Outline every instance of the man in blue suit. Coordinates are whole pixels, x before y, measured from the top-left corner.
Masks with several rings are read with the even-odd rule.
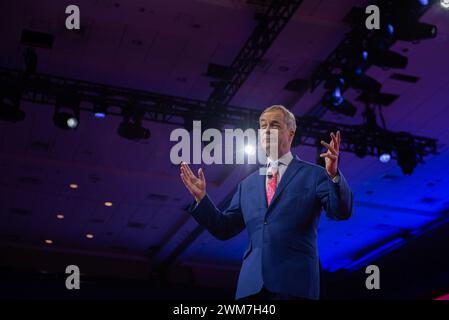
[[[339,150],[341,139],[340,132],[331,133],[331,143],[320,142],[328,150],[319,156],[325,158],[325,168],[294,158],[290,150],[296,127],[295,116],[283,106],[275,105],[263,111],[259,120],[262,138],[262,145],[268,157],[267,175],[261,175],[258,170],[239,183],[228,208],[221,212],[206,193],[206,181],[202,169],[198,169],[198,177],[194,175],[186,163],[181,163],[181,177],[186,187],[196,200],[189,209],[194,218],[218,239],[225,240],[237,235],[246,227],[250,241],[244,256],[237,287],[236,298],[287,299],[319,299],[320,278],[319,273],[319,258],[317,250],[317,228],[321,211],[323,207],[328,217],[338,220],[348,219],[352,214],[353,196],[348,184],[338,168]],[[273,143],[279,157],[272,158],[269,151]],[[270,141],[270,130],[277,130],[277,141]]]

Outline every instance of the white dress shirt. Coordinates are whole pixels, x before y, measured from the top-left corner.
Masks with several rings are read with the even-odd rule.
[[[293,159],[293,155],[292,155],[291,151],[289,151],[278,159],[279,160],[275,161],[269,158],[267,160],[267,168],[266,183],[267,185],[272,176],[272,169],[276,167],[278,171],[277,184],[278,185],[280,181],[288,166]]]

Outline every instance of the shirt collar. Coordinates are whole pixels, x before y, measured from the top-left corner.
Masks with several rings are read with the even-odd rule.
[[[275,161],[269,158],[267,160],[267,167],[270,167],[276,162],[279,164],[286,165],[287,167],[292,160],[293,158],[291,151],[289,151],[279,158],[277,161]]]

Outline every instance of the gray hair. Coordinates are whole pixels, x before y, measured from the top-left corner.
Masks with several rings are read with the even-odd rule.
[[[282,112],[284,116],[284,120],[288,127],[288,128],[292,129],[296,132],[296,119],[293,113],[287,109],[287,108],[282,105],[273,105],[263,110],[263,111],[260,116],[261,117],[264,113],[269,112],[276,111],[278,110]]]

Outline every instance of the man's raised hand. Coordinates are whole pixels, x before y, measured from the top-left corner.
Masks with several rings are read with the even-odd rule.
[[[194,175],[187,163],[183,162],[182,161],[180,169],[181,171],[180,175],[182,180],[184,184],[188,190],[190,192],[197,202],[200,202],[206,193],[206,183],[205,179],[204,174],[201,168],[198,171],[198,178]]]

